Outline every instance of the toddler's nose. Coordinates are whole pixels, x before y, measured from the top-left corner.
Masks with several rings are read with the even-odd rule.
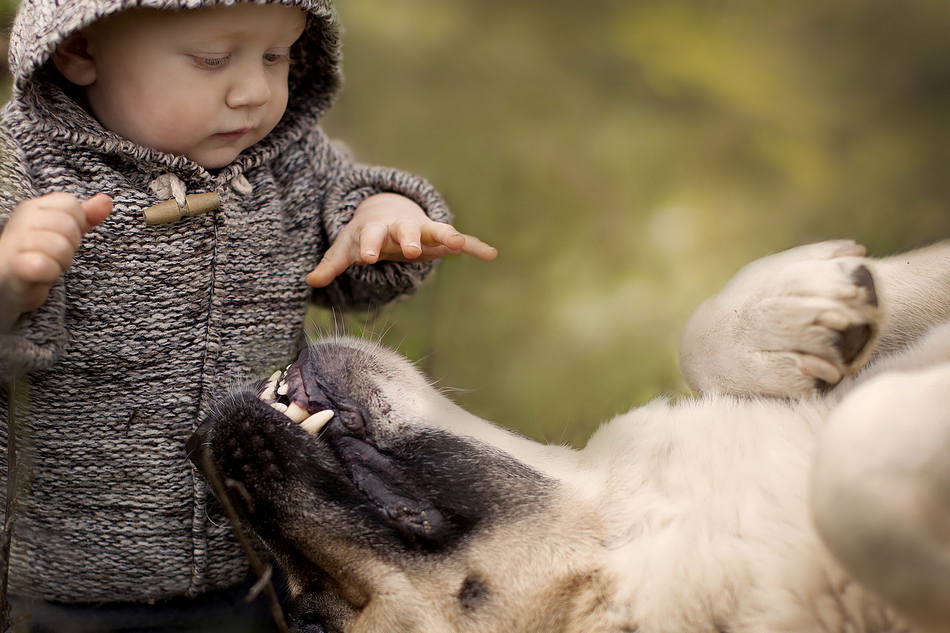
[[[263,68],[247,69],[238,73],[237,81],[227,95],[226,100],[228,106],[233,108],[262,106],[270,101],[272,94],[269,82]]]

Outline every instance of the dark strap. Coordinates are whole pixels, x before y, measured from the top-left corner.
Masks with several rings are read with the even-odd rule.
[[[15,630],[28,630],[32,633],[170,633],[189,632],[212,633],[276,633],[277,629],[272,620],[265,600],[260,596],[249,604],[245,600],[255,579],[252,578],[235,589],[209,593],[194,599],[182,597],[149,604],[135,603],[71,604],[13,599],[13,619],[27,617]]]

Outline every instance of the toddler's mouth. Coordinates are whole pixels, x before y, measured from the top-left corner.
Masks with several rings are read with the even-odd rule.
[[[230,141],[238,140],[250,131],[250,128],[243,128],[229,132],[219,133],[216,135]]]

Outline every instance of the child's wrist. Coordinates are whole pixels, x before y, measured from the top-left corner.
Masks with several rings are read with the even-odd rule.
[[[23,297],[12,288],[9,279],[0,278],[0,334],[11,334],[16,328],[17,323],[24,313],[23,308]]]

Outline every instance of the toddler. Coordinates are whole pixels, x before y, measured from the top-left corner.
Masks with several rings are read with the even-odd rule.
[[[205,483],[186,459],[184,444],[204,413],[237,380],[267,372],[292,361],[301,344],[304,319],[309,301],[341,309],[365,309],[416,290],[436,259],[450,253],[467,253],[489,261],[495,249],[452,229],[444,202],[425,180],[395,170],[356,164],[316,126],[340,87],[340,27],[329,0],[286,0],[263,3],[185,0],[23,0],[11,37],[12,98],[0,116],[0,381],[25,376],[29,404],[18,409],[20,447],[28,463],[28,479],[18,510],[11,566],[11,593],[32,603],[34,618],[62,612],[81,630],[81,613],[104,613],[123,623],[149,603],[154,622],[243,581],[247,564]],[[97,621],[88,629],[118,627]],[[5,401],[0,426],[6,434]]]

